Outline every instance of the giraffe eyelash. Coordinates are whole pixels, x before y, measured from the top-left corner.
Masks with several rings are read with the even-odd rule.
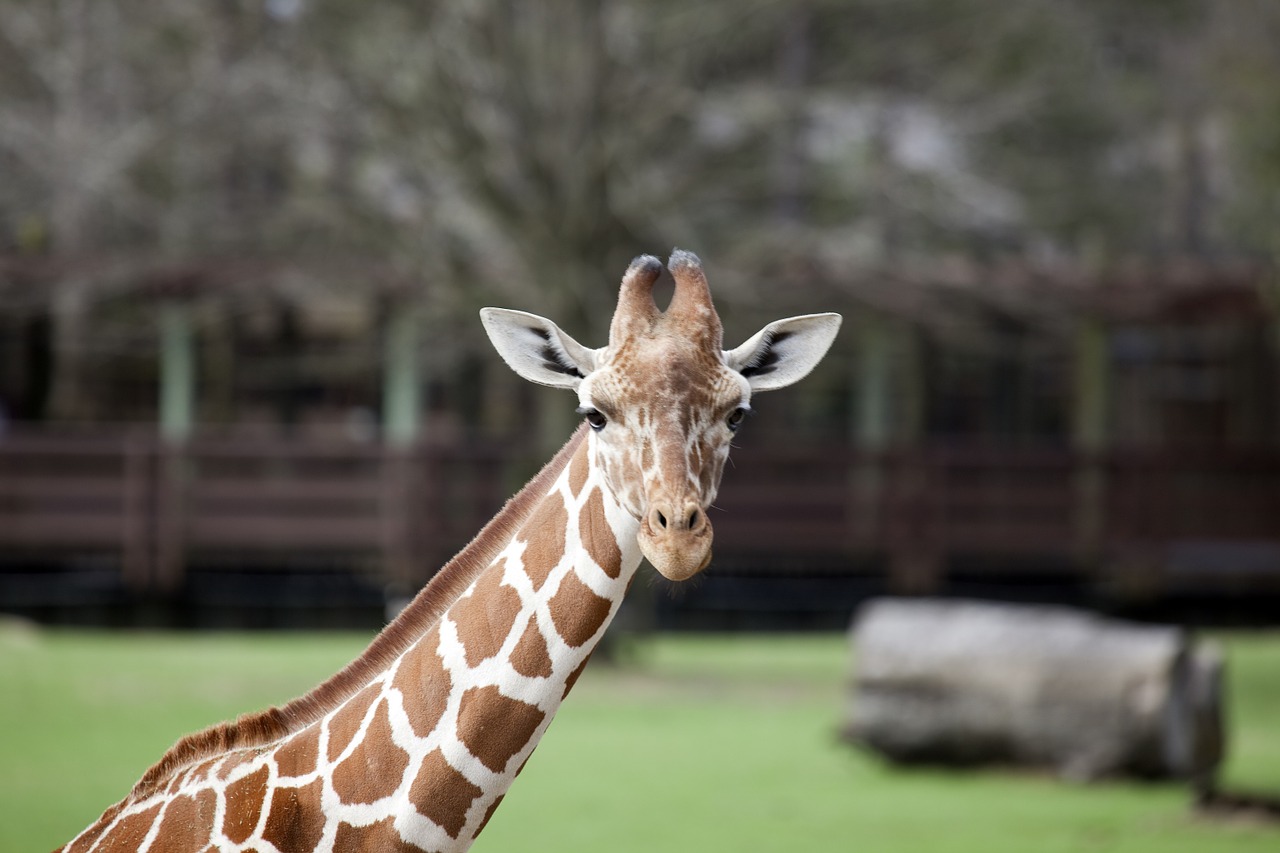
[[[608,418],[598,410],[592,407],[585,406],[581,406],[576,409],[577,414],[584,417],[591,428],[599,433],[608,423]]]

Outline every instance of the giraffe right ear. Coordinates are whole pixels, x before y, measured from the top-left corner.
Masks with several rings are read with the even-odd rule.
[[[535,383],[555,387],[576,389],[583,379],[595,369],[595,352],[581,345],[551,321],[537,315],[515,310],[495,308],[483,308],[480,313],[483,324],[492,343],[505,362],[520,376]]]
[[[732,369],[739,371],[754,392],[771,390],[791,385],[806,376],[823,358],[834,340],[842,321],[840,314],[825,313],[799,316],[776,321],[767,325],[740,347],[724,353],[726,364]]]

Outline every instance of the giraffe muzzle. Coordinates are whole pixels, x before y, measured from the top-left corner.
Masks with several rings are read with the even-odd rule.
[[[675,581],[687,580],[705,568],[711,562],[713,531],[704,509],[693,501],[664,502],[654,501],[642,521],[639,537],[640,550],[653,566],[667,579]]]

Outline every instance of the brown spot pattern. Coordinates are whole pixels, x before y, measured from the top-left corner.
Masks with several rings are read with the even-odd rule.
[[[108,833],[97,849],[103,853],[136,853],[159,813],[162,804],[157,804],[141,812],[124,818]]]
[[[181,796],[171,801],[164,814],[157,837],[163,839],[165,853],[198,853],[210,845],[216,800],[213,790],[205,789],[192,796]]]
[[[272,796],[267,819],[263,833],[263,839],[274,845],[282,853],[311,853],[319,842],[323,829],[324,821],[319,819],[322,781],[318,779],[305,786],[276,788]]]
[[[364,827],[355,827],[346,823],[340,823],[335,835],[334,850],[340,853],[362,853],[374,851],[392,853],[421,853],[421,849],[403,840],[394,825],[394,818],[388,818]]]
[[[255,758],[254,754],[247,754],[234,755],[228,756],[226,760],[220,765],[214,777],[217,781],[224,781],[230,778],[236,768],[241,766],[249,762]]]
[[[520,674],[529,677],[549,677],[553,674],[552,664],[545,639],[538,627],[536,619],[531,618],[521,638],[514,649],[511,658],[512,667]]]
[[[426,737],[438,724],[445,711],[452,684],[450,676],[436,652],[439,644],[439,628],[435,627],[405,656],[396,674],[393,684],[403,695],[413,731],[418,737]]]
[[[333,788],[342,801],[348,803],[371,803],[391,795],[398,788],[409,763],[408,753],[394,743],[388,713],[388,704],[383,700],[378,705],[363,738],[348,758],[334,769],[332,777]]]
[[[105,812],[94,826],[87,829],[73,843],[69,843],[53,853],[77,853],[89,850],[104,833],[114,817],[120,810],[119,803]]]
[[[611,607],[611,602],[595,593],[572,572],[566,574],[559,588],[549,603],[550,614],[558,632],[565,642],[574,647],[581,646],[594,636],[608,617]]]
[[[518,537],[528,544],[523,559],[526,572],[532,581],[534,590],[540,589],[553,569],[558,565],[565,552],[565,533],[568,522],[568,515],[561,497],[553,493],[543,500],[538,508],[520,529]]]
[[[591,655],[589,654],[570,675],[567,679],[562,697],[562,701],[566,697],[573,688],[581,675],[586,668],[590,660]]]
[[[615,579],[621,575],[621,554],[613,531],[607,522],[602,491],[598,487],[593,489],[582,510],[579,523],[581,539],[589,555],[608,576]]]
[[[318,762],[320,723],[315,723],[291,738],[276,751],[276,760],[279,776],[300,776],[308,774],[315,770]]]
[[[584,441],[574,454],[570,462],[568,483],[572,494],[576,497],[580,494],[589,475],[589,443]]]
[[[350,699],[332,718],[329,725],[329,739],[327,753],[329,762],[336,761],[357,734],[369,708],[379,697],[381,690],[381,684],[370,684]]]
[[[269,769],[265,765],[256,771],[228,785],[226,792],[227,809],[224,820],[223,832],[231,842],[238,844],[244,843],[256,829],[266,797]]]
[[[473,838],[478,837],[487,825],[501,803],[505,795],[499,795],[487,810],[485,815],[478,827]]]
[[[451,837],[456,838],[465,824],[467,813],[472,803],[482,792],[481,788],[473,784],[447,762],[438,748],[426,756],[411,787],[410,798],[418,811],[444,829]]]
[[[497,654],[511,631],[520,607],[520,597],[513,588],[501,584],[503,565],[495,565],[486,570],[478,580],[472,595],[458,600],[447,614],[456,627],[459,639],[463,646],[467,665],[474,668],[482,661]]]
[[[214,775],[214,769],[221,758],[221,755],[199,764],[189,771],[188,775],[192,778],[212,778]]]
[[[494,772],[502,772],[512,757],[528,744],[534,732],[546,715],[535,706],[504,696],[494,685],[466,690],[461,699],[457,725],[459,737],[473,755]]]

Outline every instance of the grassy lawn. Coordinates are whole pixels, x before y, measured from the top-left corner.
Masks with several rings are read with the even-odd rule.
[[[1081,787],[1034,775],[897,770],[835,742],[848,656],[841,637],[663,637],[626,647],[623,665],[591,667],[474,850],[479,851],[601,850],[900,851],[1272,851],[1280,849],[1280,827],[1245,819],[1210,821],[1190,813],[1186,791],[1171,785],[1109,784]],[[303,692],[357,654],[369,637],[352,634],[187,635],[45,632],[0,626],[0,851],[41,851],[63,843],[120,796],[175,738],[187,731]],[[1280,793],[1280,634],[1224,634],[1230,670],[1231,757],[1225,773],[1226,786]]]

